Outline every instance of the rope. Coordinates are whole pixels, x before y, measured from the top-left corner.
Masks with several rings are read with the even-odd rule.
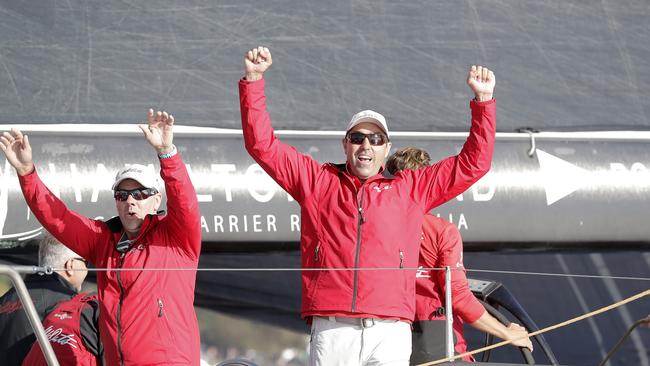
[[[124,267],[120,268],[103,268],[71,269],[75,271],[103,272],[108,271],[187,271],[210,272],[249,272],[253,271],[266,272],[270,271],[287,272],[298,271],[296,272],[309,271],[421,271],[425,270],[444,271],[446,268],[426,268],[422,267],[414,268],[383,267],[377,268],[263,268],[257,267],[243,268],[239,267],[231,268],[220,267],[212,268],[193,268],[189,267],[167,268],[145,268]],[[650,278],[617,276],[595,275],[570,274],[556,273],[513,271],[485,270],[465,270],[468,272],[481,272],[503,274],[528,275],[570,278],[607,279],[621,280],[650,281]],[[66,269],[56,267],[51,270],[58,271],[62,271]],[[459,270],[464,270],[459,268],[451,268],[452,271]]]
[[[528,336],[500,342],[493,345],[488,346],[472,351],[466,352],[456,356],[440,359],[430,362],[416,365],[419,366],[427,366],[440,364],[444,362],[451,361],[467,356],[472,355],[496,348],[509,344],[515,341],[540,334],[563,327],[565,326],[610,310],[641,298],[650,295],[650,289],[649,289],[615,303],[596,310],[571,319],[555,325],[550,326],[528,334]]]
[[[467,272],[480,272],[491,273],[508,274],[531,275],[542,276],[563,277],[586,278],[593,278],[600,279],[604,278],[611,279],[633,280],[640,281],[650,281],[650,278],[636,277],[609,276],[595,275],[564,274],[556,273],[534,272],[512,271],[489,270],[471,269],[467,269]]]

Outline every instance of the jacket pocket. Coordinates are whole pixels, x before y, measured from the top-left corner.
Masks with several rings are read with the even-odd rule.
[[[396,283],[402,283],[402,289],[409,289],[409,283],[415,280],[415,273],[409,270],[403,270],[406,266],[406,258],[404,250],[400,247],[398,251],[399,266],[399,270],[396,271],[397,276],[401,281]]]
[[[159,298],[157,299],[158,311],[158,317],[160,318],[164,316],[164,304],[161,298]]]
[[[317,243],[317,244],[314,250],[314,263],[317,264],[319,263],[321,257],[320,252],[321,248],[320,243]]]
[[[159,341],[163,344],[176,344],[175,341],[174,332],[171,325],[170,310],[166,305],[165,300],[162,296],[155,297],[156,315],[156,326],[158,329],[158,333],[160,337]]]
[[[312,280],[307,290],[311,291],[315,289],[326,270],[321,269],[325,267],[325,254],[320,240],[312,249],[307,255],[310,257],[307,267],[315,270],[308,271],[312,273],[306,275]]]

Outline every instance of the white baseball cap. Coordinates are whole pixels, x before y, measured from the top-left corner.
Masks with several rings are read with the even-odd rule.
[[[161,184],[160,180],[154,172],[146,166],[139,164],[133,164],[119,170],[116,175],[112,190],[115,190],[121,182],[127,179],[131,179],[136,181],[146,188],[153,188],[160,192],[161,188]]]
[[[359,124],[365,122],[373,123],[382,129],[388,137],[388,130],[386,120],[384,116],[374,111],[370,110],[363,110],[354,115],[350,121],[347,127],[346,132],[350,131],[353,128]]]

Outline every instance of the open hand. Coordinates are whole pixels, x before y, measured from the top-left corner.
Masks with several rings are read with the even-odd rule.
[[[32,150],[27,135],[23,135],[19,129],[12,128],[10,132],[3,132],[2,136],[0,136],[0,149],[2,150],[10,164],[15,168],[18,175],[22,176],[31,173],[34,169],[32,157]]]
[[[144,134],[146,139],[157,152],[159,155],[171,152],[173,149],[172,145],[173,141],[173,131],[174,117],[170,114],[164,111],[155,111],[150,108],[147,115],[148,125],[143,124],[139,125]]]

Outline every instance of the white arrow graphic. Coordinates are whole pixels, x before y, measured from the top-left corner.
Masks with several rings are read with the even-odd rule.
[[[586,170],[541,150],[537,149],[536,152],[540,166],[541,176],[542,182],[545,188],[547,207],[568,195],[584,186],[588,181],[590,173]]]

